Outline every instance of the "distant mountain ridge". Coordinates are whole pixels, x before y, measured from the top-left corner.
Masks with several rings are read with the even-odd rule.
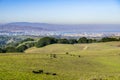
[[[0,30],[5,30],[9,31],[12,30],[10,31],[23,30],[28,30],[39,31],[43,30],[41,31],[72,31],[70,32],[74,31],[75,33],[75,31],[80,32],[90,32],[101,31],[99,32],[105,31],[109,31],[107,32],[112,31],[120,31],[120,24],[79,24],[73,25],[67,24],[69,25],[65,24],[55,24],[41,23],[37,23],[23,22],[12,22],[14,23],[9,23],[1,25],[0,26]]]
[[[23,30],[28,31],[32,31],[30,30],[35,31],[39,31],[43,30],[47,31],[48,30],[40,27],[34,27],[34,26],[29,24],[28,26],[28,24],[18,23],[7,23],[9,24],[0,25],[0,31],[25,31]]]

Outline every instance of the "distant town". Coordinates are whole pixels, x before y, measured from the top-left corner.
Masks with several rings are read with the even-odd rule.
[[[0,35],[13,36],[19,36],[17,35],[24,36],[51,36],[64,37],[68,37],[77,38],[81,37],[96,38],[106,37],[115,36],[120,36],[120,25],[118,24],[88,24],[72,25],[67,25],[53,24],[41,23],[37,23],[21,22],[13,22],[15,23],[11,23],[1,24],[0,27]]]
[[[19,31],[10,31],[12,32],[8,31],[0,31],[0,35],[13,36],[17,36],[18,35],[23,36],[21,35],[26,36],[26,35],[31,36],[55,36],[70,37],[88,37],[92,38],[99,37],[105,37],[116,36],[120,36],[120,32],[79,32],[81,33],[75,32],[77,33],[73,32],[66,32],[52,31],[23,31],[25,32]]]

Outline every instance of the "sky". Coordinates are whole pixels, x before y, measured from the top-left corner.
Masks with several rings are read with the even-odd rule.
[[[0,23],[18,22],[34,22],[47,23],[64,24],[120,24],[120,0],[0,0]]]

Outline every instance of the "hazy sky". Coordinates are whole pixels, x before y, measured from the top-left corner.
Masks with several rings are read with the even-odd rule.
[[[13,22],[34,22],[51,23],[56,23],[71,24],[75,24],[92,23],[90,24],[97,23],[103,23],[110,24],[108,23],[117,24],[115,23],[120,24],[120,0],[0,0],[0,23]]]

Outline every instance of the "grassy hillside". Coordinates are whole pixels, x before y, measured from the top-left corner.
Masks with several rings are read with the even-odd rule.
[[[109,55],[113,55],[117,54],[118,50],[119,52],[120,46],[119,47],[120,43],[120,42],[107,42],[105,43],[99,43],[85,44],[73,44],[75,45],[69,44],[54,44],[50,45],[40,48],[38,48],[34,47],[29,49],[24,52],[27,53],[44,53],[48,54],[46,53],[53,54],[66,54],[64,53],[69,52],[70,54],[74,54],[89,55],[102,55],[106,54]]]
[[[40,48],[36,48],[34,47],[29,49],[24,52],[26,53],[14,53],[0,54],[0,80],[120,80],[120,46],[119,48],[120,42],[108,42],[107,43],[103,43],[83,44],[76,44],[72,45],[68,44],[57,44],[49,45],[45,47]],[[32,73],[33,70],[42,70],[40,69],[44,70],[44,72],[56,73],[57,75],[36,74]],[[51,59],[50,54],[56,54],[56,58],[52,58]],[[67,51],[70,54],[66,54]],[[80,54],[80,58],[79,56]]]

